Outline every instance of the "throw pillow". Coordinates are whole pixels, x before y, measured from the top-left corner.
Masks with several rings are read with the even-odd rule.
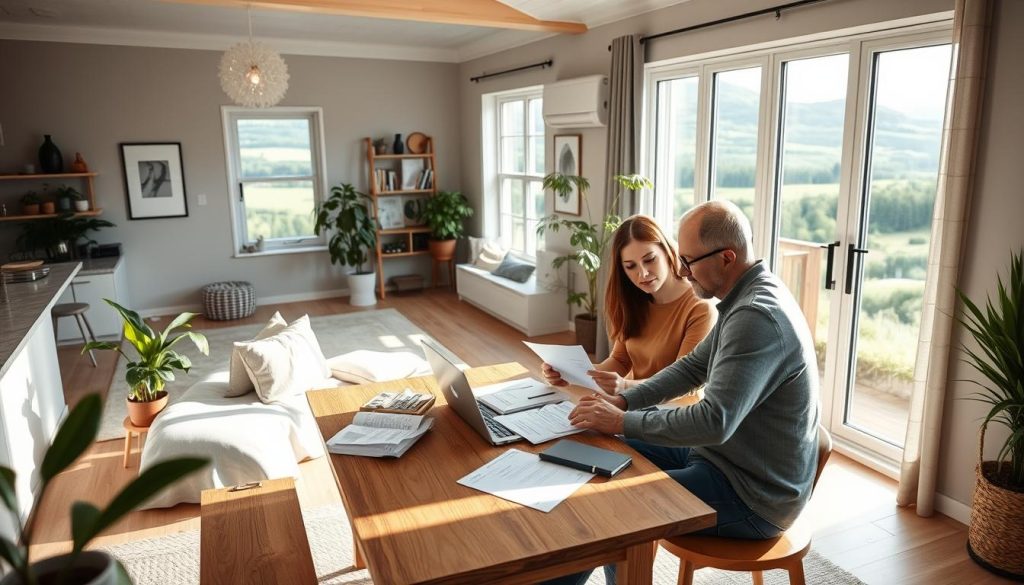
[[[473,262],[473,265],[489,272],[492,272],[500,266],[503,259],[507,252],[496,242],[486,242]]]
[[[255,389],[242,363],[238,348],[233,348],[229,362],[229,375],[228,388],[224,395],[226,397],[235,397],[245,395]],[[268,338],[285,329],[288,324],[279,312],[275,312],[265,327],[251,341]]]
[[[427,375],[431,373],[429,365],[422,357],[410,352],[381,352],[365,350],[359,350],[330,358],[326,361],[332,372],[333,377],[343,381],[360,384],[392,380]]]
[[[521,283],[527,281],[535,270],[535,266],[520,259],[509,253],[504,258],[499,266],[491,274],[502,277]]]
[[[308,316],[303,316],[275,335],[261,340],[235,343],[246,371],[261,401],[269,403],[306,391],[321,384],[330,373],[315,336],[310,326]]]

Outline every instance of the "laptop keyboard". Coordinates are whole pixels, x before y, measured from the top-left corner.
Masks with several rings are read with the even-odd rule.
[[[485,423],[492,435],[497,438],[503,438],[515,436],[516,434],[492,419],[494,416],[498,416],[498,413],[484,404],[478,402],[479,408]]]

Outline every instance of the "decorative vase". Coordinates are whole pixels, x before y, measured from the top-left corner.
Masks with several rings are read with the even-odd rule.
[[[65,582],[86,585],[117,585],[123,582],[118,565],[111,556],[106,553],[95,551],[82,551],[66,575],[62,575],[72,555],[68,554],[49,558],[32,564],[32,569],[39,583],[54,583],[64,576]],[[22,581],[18,575],[12,572],[0,581],[0,585],[22,585]]]
[[[84,212],[89,210],[89,201],[84,199],[82,200],[75,200],[73,201],[75,211]]]
[[[596,350],[596,336],[597,332],[595,316],[584,314],[574,317],[576,339],[577,343],[583,347],[586,353],[590,354],[594,354]]]
[[[138,427],[149,427],[157,415],[167,406],[168,400],[168,393],[165,391],[161,391],[156,400],[147,402],[136,402],[126,397],[126,403],[130,420],[132,424]]]
[[[401,136],[401,134],[395,134],[394,142],[392,148],[392,152],[397,155],[404,154],[405,150],[405,146]]]
[[[71,172],[78,173],[87,173],[89,169],[87,164],[84,160],[79,152],[75,152],[75,160],[71,163],[70,168]]]
[[[43,174],[51,174],[63,172],[63,159],[60,150],[51,140],[51,135],[44,135],[44,143],[40,146],[38,154],[41,170]]]
[[[56,204],[52,201],[46,201],[41,204],[41,212],[44,214],[56,214]]]

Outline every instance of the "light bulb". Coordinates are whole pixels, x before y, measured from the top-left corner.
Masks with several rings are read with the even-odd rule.
[[[252,65],[245,75],[246,79],[253,85],[256,86],[260,85],[261,79],[260,70],[256,65]]]

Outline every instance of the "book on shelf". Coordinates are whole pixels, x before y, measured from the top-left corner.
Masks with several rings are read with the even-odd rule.
[[[400,457],[432,427],[434,419],[429,416],[361,411],[356,414],[352,423],[342,429],[326,442],[327,450],[333,454],[352,455],[374,457]]]

